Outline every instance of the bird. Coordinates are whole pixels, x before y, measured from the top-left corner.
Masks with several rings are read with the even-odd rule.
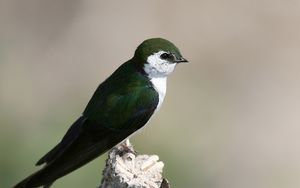
[[[104,153],[128,138],[135,132],[144,127],[151,117],[154,114],[160,109],[166,94],[167,78],[174,70],[177,64],[188,62],[181,54],[178,48],[171,42],[162,38],[151,38],[142,42],[136,49],[133,57],[129,60],[121,65],[106,79],[98,86],[80,117],[72,124],[60,142],[37,162],[36,165],[44,165],[41,169],[26,178],[13,187],[18,188],[49,187],[58,179],[81,167]]]

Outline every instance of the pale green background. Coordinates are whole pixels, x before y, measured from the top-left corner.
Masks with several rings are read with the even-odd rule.
[[[212,0],[192,1],[148,1],[44,0],[1,0],[0,5],[0,178],[0,187],[10,187],[37,169],[33,164],[60,140],[70,125],[81,113],[98,84],[122,63],[131,58],[137,45],[145,39],[152,37],[164,37],[172,41],[181,49],[182,54],[192,63],[178,66],[174,74],[169,78],[167,96],[160,112],[154,117],[146,128],[132,140],[137,150],[142,153],[158,154],[165,164],[164,174],[169,180],[173,188],[291,188],[300,187],[300,1],[292,0],[242,0],[216,1]],[[83,168],[57,181],[52,188],[69,187],[95,187],[99,184],[106,154]]]

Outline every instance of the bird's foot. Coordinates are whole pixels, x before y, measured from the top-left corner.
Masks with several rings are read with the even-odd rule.
[[[125,141],[120,144],[120,151],[121,151],[120,155],[122,156],[126,153],[131,153],[135,155],[135,156],[137,155],[137,151],[134,150],[132,145],[129,140],[130,139],[126,139]]]

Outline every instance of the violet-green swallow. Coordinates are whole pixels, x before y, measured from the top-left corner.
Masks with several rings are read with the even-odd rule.
[[[98,87],[81,116],[74,122],[60,142],[36,163],[36,165],[45,164],[42,169],[34,173],[16,185],[15,188],[49,187],[57,179],[75,170],[91,161],[107,151],[127,138],[133,133],[143,127],[154,113],[159,109],[164,99],[166,92],[167,76],[173,72],[177,64],[188,62],[181,54],[177,47],[169,41],[161,38],[155,38],[146,40],[139,45],[136,50],[133,58],[123,64],[110,76],[102,83]]]

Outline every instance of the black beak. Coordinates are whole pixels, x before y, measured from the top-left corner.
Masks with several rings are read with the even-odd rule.
[[[188,60],[184,59],[186,58],[181,57],[180,58],[175,60],[175,63],[188,63]]]

